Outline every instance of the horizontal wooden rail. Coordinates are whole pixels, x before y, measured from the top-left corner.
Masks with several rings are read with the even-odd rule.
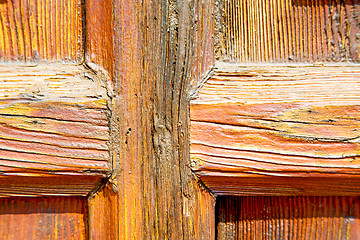
[[[360,190],[360,74],[360,69],[357,65],[349,66],[296,66],[281,67],[277,66],[251,67],[222,64],[217,67],[214,74],[199,91],[198,98],[191,102],[191,168],[215,194],[228,195],[344,195],[358,194]]]
[[[86,195],[102,178],[106,177],[110,170],[109,163],[109,155],[107,143],[109,137],[107,99],[106,91],[96,77],[88,70],[81,65],[61,64],[22,65],[13,63],[0,65],[0,196],[38,195]]]

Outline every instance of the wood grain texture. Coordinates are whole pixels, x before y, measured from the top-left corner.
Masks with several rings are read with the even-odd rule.
[[[80,0],[2,0],[0,3],[0,61],[26,61],[45,62],[64,61],[79,62],[83,60],[82,17],[82,5]]]
[[[0,199],[0,233],[1,239],[27,239],[31,240],[40,239],[72,239],[77,240],[86,239],[86,199],[77,197],[53,197],[51,198],[4,198]]]
[[[239,67],[223,64],[199,91],[198,98],[191,102],[191,150],[192,168],[204,183],[216,194],[285,194],[296,195],[313,194],[317,195],[340,194],[356,194],[356,186],[359,182],[359,154],[360,150],[359,139],[359,107],[360,103],[359,86],[360,69],[356,66],[351,67],[313,67],[309,66],[285,67]],[[349,185],[349,189],[343,188],[342,178]],[[304,178],[319,179],[316,184]],[[338,184],[330,178],[341,179]]]
[[[189,87],[190,94],[196,91],[196,87],[202,84],[204,80],[208,77],[214,66],[214,62],[215,58],[214,56],[215,50],[214,51],[215,37],[215,28],[218,26],[215,26],[216,21],[215,18],[215,12],[217,1],[209,0],[204,1],[195,1],[193,10],[190,16],[193,18],[193,22],[191,26],[194,32],[191,40],[192,44],[188,46],[193,51],[192,57],[189,61],[190,71],[192,75],[189,76],[190,80]]]
[[[44,64],[34,65],[6,64],[0,66],[0,164],[1,178],[13,187],[7,189],[1,184],[0,196],[23,194],[37,195],[58,194],[86,195],[93,188],[100,178],[105,177],[110,169],[109,164],[109,156],[107,143],[109,136],[107,101],[106,92],[97,78],[88,70],[81,66],[66,64]],[[27,177],[33,180],[44,176],[44,180],[34,180],[34,185],[28,187],[16,178],[23,179]],[[53,180],[44,181],[53,175]],[[19,188],[14,187],[19,184]]]
[[[234,239],[330,239],[359,239],[360,235],[360,206],[359,197],[219,197],[217,205],[217,239],[221,240],[225,239],[229,240]]]
[[[220,17],[217,18],[220,25],[218,30],[217,56],[218,60],[244,63],[253,62],[326,62],[353,61],[358,62],[360,58],[360,28],[359,21],[360,6],[358,0],[270,0],[257,0],[253,1],[247,0],[221,0],[219,6]]]
[[[213,239],[215,235],[215,214],[214,209],[215,201],[212,195],[201,187],[189,167],[189,82],[198,83],[213,64],[212,38],[213,26],[212,12],[214,7],[213,1],[194,1],[190,2],[176,1],[112,1],[112,9],[108,6],[100,6],[96,3],[107,3],[111,1],[96,1],[87,4],[86,14],[94,19],[87,20],[86,35],[94,31],[98,34],[86,38],[86,64],[92,68],[101,76],[104,72],[109,76],[108,93],[111,98],[111,128],[110,143],[113,165],[113,173],[110,179],[117,194],[117,205],[110,204],[112,211],[118,213],[118,239]],[[94,205],[93,209],[107,201],[101,194],[89,202]],[[113,224],[104,217],[102,226]],[[113,31],[111,38],[102,38]],[[105,226],[102,231],[108,231]]]
[[[85,15],[84,19],[85,23],[85,63],[93,69],[102,78],[108,81],[109,86],[113,86],[112,79],[114,64],[114,45],[113,41],[114,31],[113,0],[92,0],[90,1],[85,1]]]
[[[118,197],[122,197],[116,193],[116,186],[109,182],[104,184],[102,188],[93,195],[88,198],[88,225],[89,239],[97,239],[112,240],[119,239],[119,212]]]
[[[144,222],[144,238],[167,239],[215,239],[214,198],[207,190],[202,189],[189,167],[189,95],[190,83],[200,81],[200,77],[204,75],[212,63],[212,53],[206,53],[207,49],[212,48],[207,37],[212,27],[211,19],[214,2],[210,1],[163,1],[153,2],[149,1],[143,6],[144,16],[142,41],[144,42],[144,59],[143,80],[140,86],[141,96],[141,125],[140,133],[143,137],[142,154],[143,171],[142,180],[143,198],[147,205],[143,210],[145,215]],[[201,58],[202,54],[205,59]]]

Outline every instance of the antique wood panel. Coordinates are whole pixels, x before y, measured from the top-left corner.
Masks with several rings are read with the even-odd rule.
[[[304,239],[360,239],[360,206],[359,197],[307,197],[219,197],[217,200],[217,239]]]
[[[82,11],[82,7],[81,0],[51,0],[2,0],[0,3],[0,61],[36,61],[47,62],[64,61],[79,62],[83,60]]]
[[[328,66],[258,67],[246,67],[220,64],[214,74],[199,91],[198,98],[191,102],[191,150],[192,168],[204,183],[216,194],[250,194],[321,195],[358,194],[359,172],[359,105],[360,71],[357,66]]]
[[[218,21],[219,21],[217,51],[217,58],[221,61],[242,62],[240,63],[255,62],[317,62],[360,61],[360,27],[359,20],[360,6],[358,0],[257,0],[253,1],[245,0],[219,0]]]
[[[27,239],[31,240],[40,239],[72,239],[77,240],[86,239],[86,220],[87,216],[86,205],[86,199],[81,197],[52,197],[50,198],[0,198],[0,233],[1,239]]]
[[[97,235],[96,231],[109,232],[120,239],[213,239],[215,235],[215,199],[198,181],[189,168],[189,96],[190,82],[196,87],[213,66],[213,42],[214,22],[212,16],[214,9],[213,1],[194,1],[190,2],[174,1],[116,1],[101,0],[86,2],[86,24],[85,62],[100,76],[108,78],[108,94],[111,98],[110,145],[113,169],[113,173],[109,180],[111,187],[102,189],[90,201],[90,223],[101,219],[102,223],[101,227],[90,228],[90,235],[103,240],[104,236]],[[118,220],[116,228],[111,228],[112,222],[108,219],[100,216],[109,214],[109,209],[95,207],[107,204],[109,201],[117,204],[110,204],[112,211],[118,213],[109,217]],[[110,38],[105,35],[113,33]]]
[[[17,195],[85,195],[92,189],[101,178],[106,177],[110,169],[108,161],[109,157],[107,142],[109,138],[107,95],[98,78],[87,69],[82,66],[69,64],[44,64],[26,65],[13,63],[0,65],[0,169],[1,173],[0,196]]]

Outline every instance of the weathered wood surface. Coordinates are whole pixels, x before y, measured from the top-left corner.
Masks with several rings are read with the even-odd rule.
[[[101,190],[90,202],[90,221],[96,222],[98,218],[102,221],[102,232],[111,231],[114,237],[118,234],[119,239],[215,239],[215,198],[206,190],[201,187],[189,167],[189,102],[188,95],[191,81],[195,87],[211,68],[213,61],[213,23],[212,16],[214,5],[212,0],[187,2],[179,1],[114,1],[100,0],[86,3],[87,21],[85,62],[101,76],[109,76],[108,92],[111,98],[111,129],[110,144],[113,164],[112,187]],[[108,218],[99,218],[103,214],[107,214],[108,209],[96,208],[97,204],[107,204],[106,194],[115,190],[117,204],[110,204],[112,211],[117,213],[118,219],[117,229],[105,228],[113,224]],[[103,240],[104,236],[96,235],[97,227],[90,235]],[[111,38],[102,37],[112,32]]]
[[[360,239],[360,204],[359,197],[218,197],[217,239],[221,240],[225,239],[229,240],[236,239],[309,239]]]
[[[82,14],[82,5],[80,0],[70,0],[66,1],[60,0],[47,0],[43,1],[39,0],[0,0],[0,61],[39,61],[43,62],[66,61],[79,62],[83,59]]]
[[[225,0],[219,1],[218,16],[219,26],[217,36],[217,58],[224,61],[239,62],[283,62],[356,61],[360,61],[360,21],[359,17],[360,7],[358,0],[257,0],[253,1],[245,0]]]
[[[82,66],[67,64],[49,64],[25,65],[12,63],[0,65],[0,169],[1,175],[0,196],[17,195],[86,195],[102,177],[106,176],[110,170],[109,163],[109,156],[107,143],[109,136],[107,101],[107,95],[99,80],[88,70]],[[32,180],[23,180],[27,177]]]
[[[359,154],[360,150],[359,140],[360,100],[360,69],[356,65],[347,67],[342,66],[324,67],[301,66],[293,67],[242,67],[220,63],[214,74],[200,90],[197,98],[191,102],[191,151],[192,169],[215,194],[236,194],[243,195],[256,194],[315,195],[358,194],[360,180]]]
[[[49,198],[4,198],[0,199],[0,233],[1,239],[27,239],[31,240],[42,239],[71,239],[76,240],[87,239],[86,230],[86,199],[79,197],[53,197]]]

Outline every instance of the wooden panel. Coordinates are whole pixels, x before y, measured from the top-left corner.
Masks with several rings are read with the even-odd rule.
[[[358,197],[219,197],[217,205],[217,239],[221,240],[225,239],[229,240],[234,239],[330,239],[360,239],[360,202]]]
[[[51,198],[4,198],[0,199],[0,235],[2,239],[59,239],[73,239],[75,240],[86,239],[86,199],[73,197],[53,197]]]
[[[80,195],[86,195],[94,186],[99,179],[107,174],[110,169],[108,161],[109,157],[107,142],[109,138],[107,114],[107,97],[106,92],[96,77],[88,70],[81,66],[66,64],[23,65],[18,64],[0,65],[0,164],[1,178],[15,178],[10,181],[12,185],[18,183],[17,177],[45,177],[54,176],[54,181],[33,183],[42,185],[38,192],[29,185],[29,194],[34,195],[63,193],[53,185],[58,181],[61,186],[66,185],[66,176],[74,178],[69,183],[69,189],[63,189],[67,194],[71,194],[71,189],[75,188],[73,194]],[[3,186],[0,195],[26,194],[10,189],[6,190]],[[84,176],[89,176],[85,180]]]
[[[335,177],[349,179],[353,188],[359,182],[360,172],[358,161],[360,150],[359,140],[360,100],[360,71],[358,67],[252,67],[233,67],[218,69],[200,91],[196,100],[191,103],[191,150],[192,168],[205,184],[216,194],[249,194],[249,192],[263,194],[311,194],[321,195],[332,194],[330,188],[324,188],[321,184],[327,184],[325,180],[319,180],[318,184],[303,183],[299,178],[326,178]],[[339,188],[335,193],[355,194],[356,191]],[[269,182],[269,176],[274,186],[261,185],[261,178]],[[289,189],[282,184],[289,180]],[[330,185],[337,183],[328,179]],[[272,191],[264,191],[268,186]],[[235,185],[240,182],[246,185]],[[296,182],[290,179],[297,178]]]
[[[81,62],[83,53],[82,32],[82,8],[80,0],[2,0],[0,3],[0,61],[44,61],[48,62],[59,61],[73,61]]]
[[[219,39],[217,53],[219,60],[237,62],[295,62],[360,61],[360,26],[359,22],[360,6],[357,0],[270,0],[224,0],[219,8],[222,16],[219,21],[223,27],[219,29]]]

